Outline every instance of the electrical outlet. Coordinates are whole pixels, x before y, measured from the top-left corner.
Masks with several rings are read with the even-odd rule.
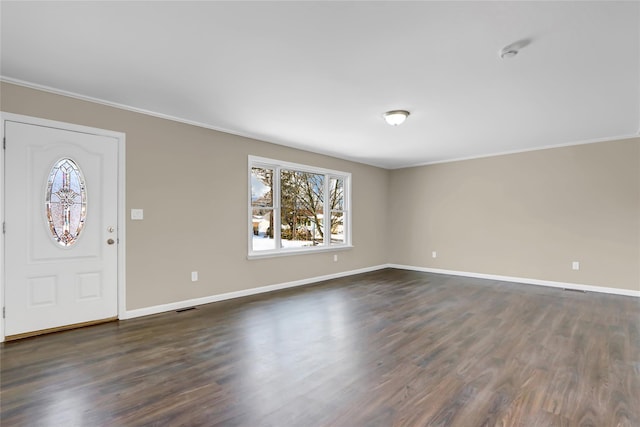
[[[334,254],[333,257],[333,261],[336,262],[338,261],[338,254]]]
[[[436,251],[432,251],[432,258],[437,258],[437,253]]]
[[[198,272],[196,271],[192,271],[191,274],[191,281],[194,282],[198,281]]]
[[[572,269],[574,270],[578,270],[580,269],[580,265],[579,261],[573,261],[572,264]]]

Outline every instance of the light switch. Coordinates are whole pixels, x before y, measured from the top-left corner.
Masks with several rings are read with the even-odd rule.
[[[131,220],[143,220],[143,209],[131,209]]]

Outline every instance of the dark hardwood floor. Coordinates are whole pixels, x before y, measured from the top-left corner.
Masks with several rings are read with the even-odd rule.
[[[571,291],[477,279],[395,270],[382,270],[297,289],[217,303],[178,313],[174,312],[5,343],[1,347],[0,425],[6,426],[467,426],[640,426],[640,298]]]

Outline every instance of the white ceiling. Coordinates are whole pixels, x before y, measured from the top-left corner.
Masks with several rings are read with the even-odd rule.
[[[1,2],[1,73],[3,80],[53,89],[153,113],[228,132],[389,168],[636,135],[640,128],[640,2],[584,2],[326,2]],[[410,109],[411,115],[402,127],[389,127],[382,119],[383,112],[393,109]],[[498,53],[504,46],[519,42],[525,45],[513,60],[500,60]]]

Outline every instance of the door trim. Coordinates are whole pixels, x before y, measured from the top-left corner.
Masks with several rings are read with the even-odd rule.
[[[118,216],[117,277],[117,291],[118,319],[126,319],[126,270],[125,266],[126,256],[126,238],[125,171],[125,157],[126,139],[124,133],[33,117],[10,113],[0,112],[0,137],[4,142],[6,122],[15,122],[95,135],[116,138],[118,146],[118,177],[117,190],[118,194],[117,207]],[[0,263],[2,274],[0,274],[0,308],[5,308],[5,240],[4,233],[0,231]],[[5,217],[5,149],[0,149],[0,211],[1,221],[4,225]],[[3,313],[0,313],[0,342],[5,342],[5,325]]]

